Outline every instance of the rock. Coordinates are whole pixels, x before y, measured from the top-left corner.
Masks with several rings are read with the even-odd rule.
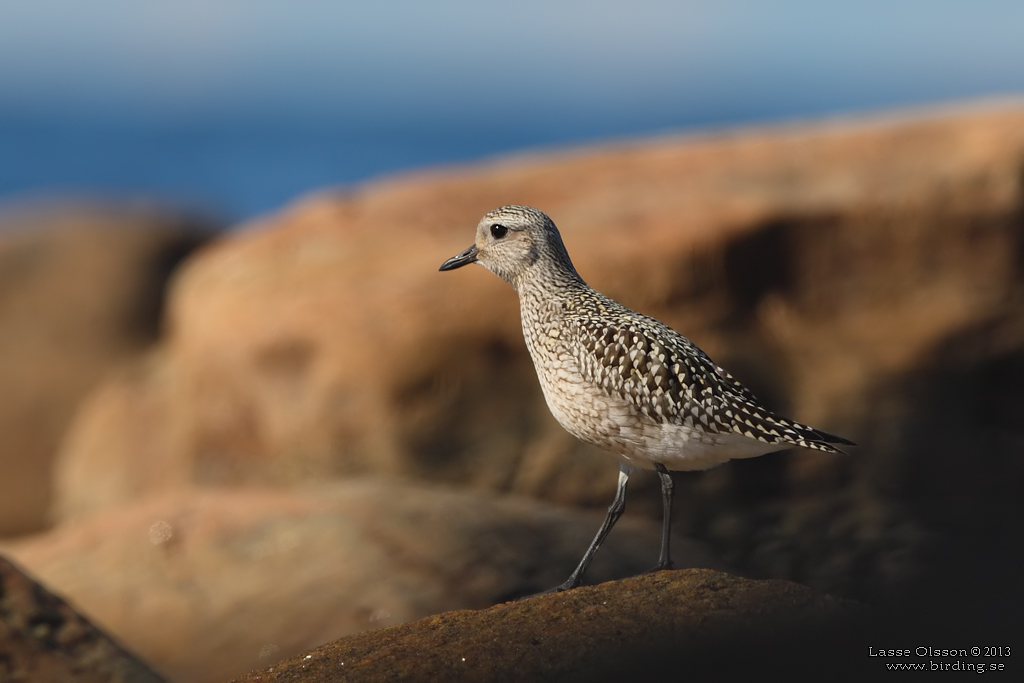
[[[189,262],[172,290],[167,336],[148,364],[100,388],[78,415],[61,455],[58,508],[66,519],[161,489],[188,484],[290,483],[371,473],[604,508],[616,481],[608,458],[568,436],[548,414],[521,338],[514,292],[482,268],[437,274],[441,261],[469,244],[476,221],[489,208],[514,201],[536,205],[554,217],[583,277],[598,289],[688,335],[778,411],[861,443],[850,458],[796,450],[678,477],[678,520],[690,534],[712,543],[730,562],[755,576],[786,578],[875,603],[920,600],[957,586],[978,621],[1006,611],[998,606],[1024,598],[1015,577],[1024,572],[1024,531],[1015,521],[1024,516],[1020,387],[1024,383],[1023,108],[1018,101],[1004,106],[648,140],[577,151],[514,157],[476,166],[413,174],[311,198],[226,239]],[[630,496],[631,510],[657,514],[656,478],[638,478]]]
[[[600,515],[554,507],[535,500],[414,487],[397,482],[362,480],[294,490],[180,490],[71,523],[7,549],[12,556],[176,682],[220,681],[348,634],[409,621],[447,610],[482,607],[554,586],[570,574],[600,523]],[[661,534],[657,522],[626,513],[596,557],[587,581],[601,581],[637,573],[654,566]],[[673,556],[680,566],[723,566],[697,544],[677,536]]]
[[[208,235],[198,222],[154,210],[104,209],[93,207],[68,207],[61,209],[14,212],[0,214],[0,387],[0,536],[35,531],[45,526],[52,497],[51,469],[56,450],[79,401],[109,369],[153,343],[159,332],[165,282],[176,264]]]
[[[77,612],[74,608],[39,584],[0,554],[0,681],[30,681],[34,683],[157,683],[164,680],[140,660],[126,651]]]
[[[756,674],[759,679],[788,670],[790,679],[806,680],[793,669],[805,670],[831,660],[832,675],[845,680],[850,672],[837,666],[837,653],[850,657],[848,637],[868,615],[862,607],[783,581],[752,581],[709,570],[693,569],[652,574],[474,611],[451,612],[411,623],[343,638],[236,680],[237,683],[371,681],[622,681],[737,680],[734,676]]]

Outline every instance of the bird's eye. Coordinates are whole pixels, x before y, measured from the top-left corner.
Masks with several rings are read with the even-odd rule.
[[[491,224],[490,229],[491,235],[496,239],[500,239],[504,237],[508,232],[508,228],[500,224]]]

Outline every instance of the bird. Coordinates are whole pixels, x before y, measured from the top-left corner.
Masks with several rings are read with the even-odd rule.
[[[660,321],[629,309],[590,287],[577,273],[555,224],[544,212],[530,206],[508,205],[490,211],[478,222],[474,245],[443,262],[439,271],[450,271],[476,262],[509,283],[518,294],[524,338],[549,410],[562,427],[582,441],[610,452],[619,460],[619,476],[615,496],[599,529],[575,570],[566,581],[547,592],[561,592],[579,586],[594,555],[624,511],[629,476],[639,470],[654,470],[660,478],[663,512],[659,559],[652,571],[674,568],[670,552],[671,512],[675,486],[670,472],[704,470],[732,459],[749,458],[796,446],[831,453],[842,453],[838,445],[855,445],[849,440],[779,416],[765,408],[753,393],[687,338]]]

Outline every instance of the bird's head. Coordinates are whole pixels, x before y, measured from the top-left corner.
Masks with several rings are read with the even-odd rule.
[[[519,289],[538,263],[568,270],[575,277],[575,272],[556,227],[548,216],[535,208],[519,205],[509,205],[494,210],[485,215],[478,224],[475,243],[463,252],[445,261],[440,267],[441,271],[451,270],[474,262],[478,263]]]

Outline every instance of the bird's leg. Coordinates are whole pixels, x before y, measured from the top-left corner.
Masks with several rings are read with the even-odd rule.
[[[577,587],[581,582],[584,574],[599,547],[603,542],[614,525],[621,516],[625,508],[625,498],[629,474],[629,469],[624,465],[620,465],[620,470],[617,489],[614,499],[607,512],[605,519],[579,564],[566,581],[547,592],[559,592]]]
[[[662,463],[655,463],[655,468],[661,480],[663,507],[663,521],[660,554],[658,564],[650,571],[672,569],[673,565],[670,555],[670,543],[671,511],[674,489],[674,484],[670,473]]]

